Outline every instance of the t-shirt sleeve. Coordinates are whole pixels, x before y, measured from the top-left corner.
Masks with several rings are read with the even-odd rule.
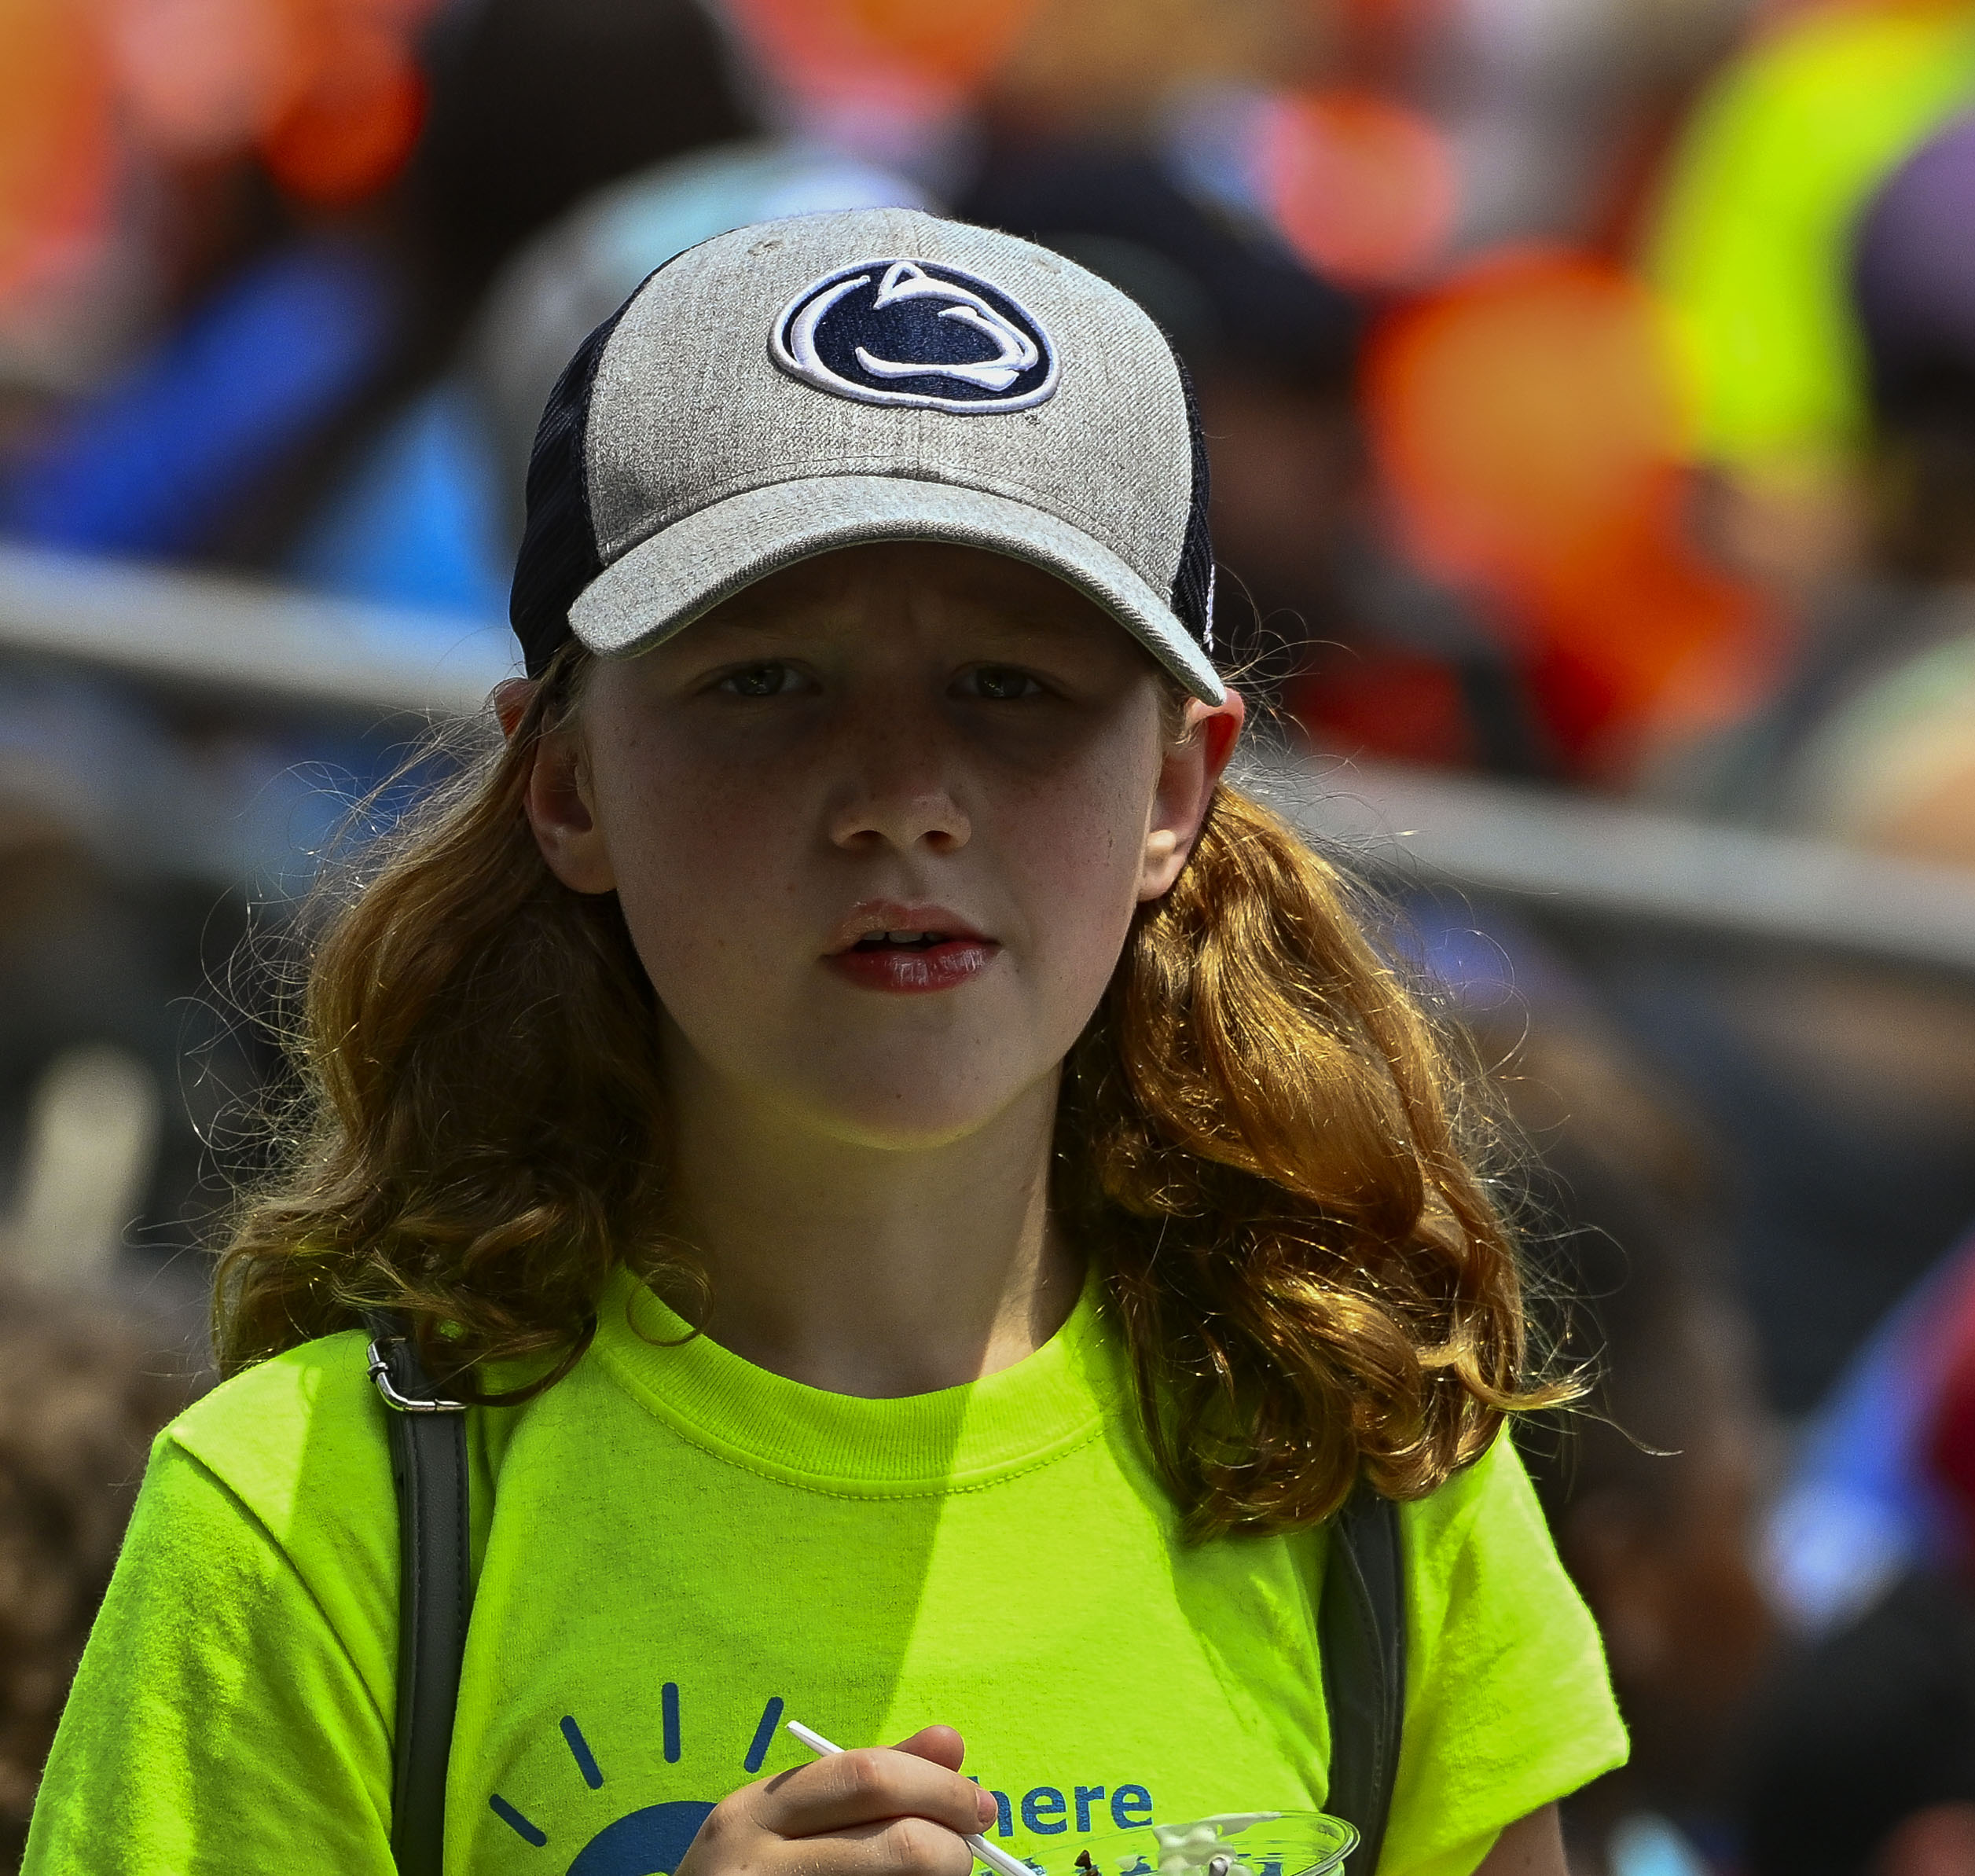
[[[114,1577],[88,1644],[46,1771],[29,1837],[23,1876],[119,1876],[132,1870],[176,1871],[184,1876],[390,1876],[390,1731],[374,1680],[361,1672],[320,1601],[255,1510],[167,1430],[157,1442]]]
[[[1404,1514],[1408,1617],[1408,1703],[1394,1801],[1378,1876],[1469,1876],[1503,1828],[1624,1762],[1628,1750],[1594,1621],[1562,1568],[1524,1467],[1506,1436],[1478,1463]]]

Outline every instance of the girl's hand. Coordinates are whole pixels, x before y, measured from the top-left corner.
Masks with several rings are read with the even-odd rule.
[[[971,1876],[975,1859],[962,1837],[993,1826],[997,1811],[992,1796],[959,1774],[965,1746],[953,1728],[932,1726],[892,1748],[849,1751],[749,1785],[728,1796],[707,1818],[681,1863],[677,1876]]]

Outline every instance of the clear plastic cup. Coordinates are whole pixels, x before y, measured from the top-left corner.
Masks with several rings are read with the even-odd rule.
[[[1155,1824],[1086,1840],[1072,1865],[1059,1870],[1052,1861],[1048,1876],[1329,1876],[1358,1842],[1356,1827],[1342,1819],[1316,1812],[1221,1814],[1174,1825]]]

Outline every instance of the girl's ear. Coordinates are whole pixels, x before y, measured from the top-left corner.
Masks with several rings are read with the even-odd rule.
[[[545,734],[538,743],[524,796],[524,808],[539,850],[556,879],[575,891],[593,895],[615,890],[616,881],[608,849],[596,817],[587,764],[579,733],[573,725]]]
[[[495,686],[490,699],[504,736],[511,741],[537,688],[535,681],[524,677],[505,680]]]
[[[1181,738],[1166,750],[1149,818],[1138,894],[1140,903],[1162,898],[1177,880],[1196,839],[1216,787],[1235,747],[1246,716],[1245,699],[1230,685],[1223,703],[1215,706],[1196,700],[1188,703]]]

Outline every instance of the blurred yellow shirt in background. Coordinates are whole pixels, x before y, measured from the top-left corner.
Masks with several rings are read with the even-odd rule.
[[[1939,127],[1975,102],[1975,8],[1922,0],[1918,3],[1838,6],[1790,20],[1727,68],[1694,113],[1672,163],[1649,256],[1649,273],[1668,303],[1690,409],[1693,453],[1749,471],[1787,475],[1848,455],[1867,430],[1863,350],[1849,301],[1850,236],[1856,218],[1880,183]]]

